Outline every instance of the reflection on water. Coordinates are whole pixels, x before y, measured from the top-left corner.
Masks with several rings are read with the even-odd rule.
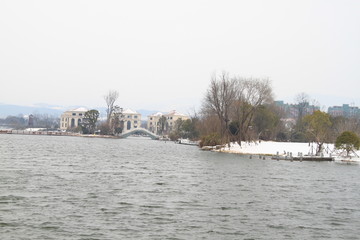
[[[250,159],[238,155],[204,152],[195,147],[155,141],[143,138],[115,139],[95,139],[71,137],[0,135],[0,239],[358,239],[360,222],[360,181],[359,166],[329,162],[296,162]]]

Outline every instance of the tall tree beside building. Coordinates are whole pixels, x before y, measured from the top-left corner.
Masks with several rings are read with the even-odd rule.
[[[196,126],[198,119],[197,117],[193,117],[190,119],[184,120],[180,119],[180,118],[176,120],[175,125],[170,135],[171,140],[175,140],[179,138],[189,139],[194,140],[198,138],[198,132]]]
[[[123,109],[117,105],[113,107],[111,118],[111,122],[110,127],[113,134],[118,134],[122,133],[124,126],[124,122],[120,120],[123,118]]]
[[[167,120],[165,116],[161,116],[158,122],[158,130],[160,134],[164,134],[166,129]]]
[[[106,103],[107,107],[106,111],[107,113],[107,123],[110,124],[110,120],[114,109],[114,105],[119,96],[119,92],[114,90],[110,90],[104,97],[104,99]]]
[[[99,111],[94,109],[85,112],[83,122],[83,126],[88,132],[88,133],[92,134],[94,133],[96,128],[96,124],[98,120],[99,116]]]

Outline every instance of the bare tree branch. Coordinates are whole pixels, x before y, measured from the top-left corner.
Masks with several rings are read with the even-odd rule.
[[[119,96],[119,92],[114,90],[109,90],[109,92],[104,96],[104,100],[106,101],[107,108],[106,113],[107,111],[107,122],[109,125],[110,121],[114,108],[114,104],[116,100],[117,100]]]

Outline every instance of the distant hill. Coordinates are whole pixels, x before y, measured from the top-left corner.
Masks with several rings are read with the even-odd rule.
[[[151,110],[139,109],[141,110],[136,110],[137,112],[141,114],[142,121],[143,120],[147,120],[147,116],[148,116],[155,113],[160,112],[155,110]]]
[[[60,116],[64,111],[75,108],[80,107],[82,106],[78,106],[64,107],[42,104],[40,104],[33,106],[22,106],[18,105],[0,104],[0,118],[5,118],[8,116],[29,115],[30,114],[47,114],[56,117],[60,117]],[[154,110],[149,110],[142,109],[138,110],[135,111],[139,112],[142,116],[142,120],[147,120],[147,116],[157,112],[159,111]],[[102,117],[106,117],[106,108],[104,107],[97,107],[99,108],[94,108],[96,109],[100,112]]]
[[[55,109],[49,106],[24,106],[14,105],[0,104],[0,117],[3,118],[10,116],[26,115],[33,114],[47,114],[53,116],[60,116],[61,114],[64,110],[59,109]]]

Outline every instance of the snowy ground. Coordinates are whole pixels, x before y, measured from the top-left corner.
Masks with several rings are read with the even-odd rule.
[[[227,146],[223,148],[215,151],[217,151],[233,153],[255,155],[278,155],[276,154],[283,155],[292,154],[292,156],[299,156],[299,153],[302,153],[303,156],[308,155],[315,155],[316,151],[316,143],[305,143],[283,142],[262,141],[260,142],[253,142],[249,143],[245,142],[242,142],[241,146],[237,143],[231,143],[230,148]],[[324,157],[334,156],[340,154],[340,151],[334,149],[334,144],[324,144]],[[360,150],[355,153],[360,157]],[[360,158],[352,158],[352,160],[360,160]]]

